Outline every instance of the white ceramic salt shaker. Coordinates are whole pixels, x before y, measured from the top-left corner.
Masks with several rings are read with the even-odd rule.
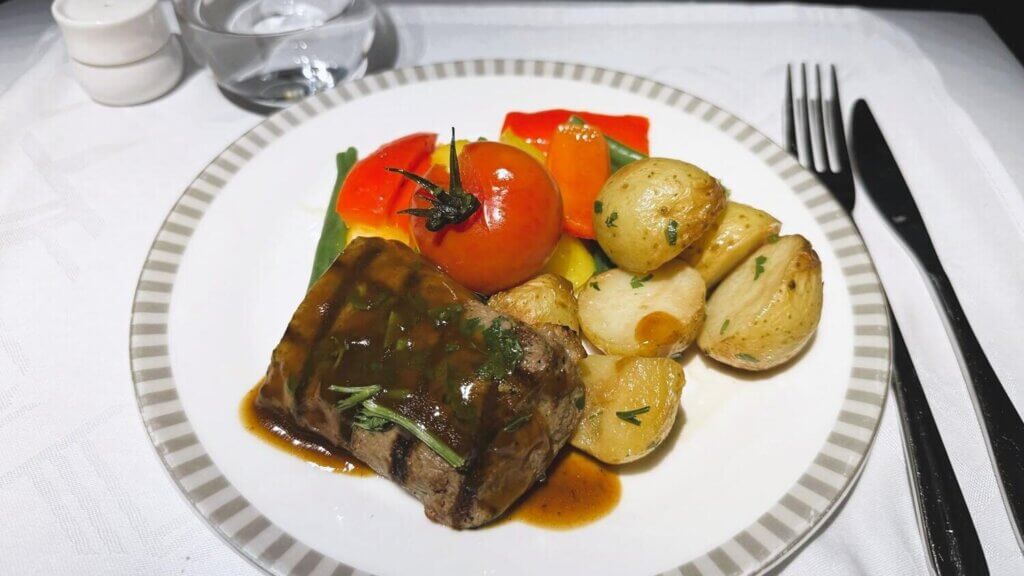
[[[52,12],[62,32],[76,78],[85,91],[96,101],[105,104],[119,106],[143,103],[163,95],[177,84],[184,70],[184,59],[179,41],[172,33],[167,17],[156,0],[54,0]]]

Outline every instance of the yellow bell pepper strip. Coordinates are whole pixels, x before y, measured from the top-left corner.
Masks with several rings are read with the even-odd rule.
[[[546,163],[545,154],[539,149],[517,135],[513,131],[506,129],[501,134],[500,141],[522,150],[537,160],[542,164]]]
[[[444,166],[445,170],[450,171],[449,163],[450,161],[450,150],[451,144],[446,143],[436,147],[432,153],[430,159],[432,165]],[[461,139],[456,141],[455,140],[456,154],[461,154],[464,147],[470,141]]]
[[[584,242],[568,234],[563,234],[546,264],[543,273],[550,273],[560,276],[572,283],[575,291],[581,289],[596,271],[595,261]]]

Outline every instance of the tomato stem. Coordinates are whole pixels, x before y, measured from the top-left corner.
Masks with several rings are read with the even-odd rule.
[[[432,232],[437,232],[445,226],[463,222],[479,209],[480,203],[476,196],[465,191],[462,185],[458,161],[454,128],[452,128],[449,165],[450,169],[449,191],[417,174],[398,168],[387,168],[388,171],[400,174],[416,183],[420,188],[416,195],[431,204],[431,208],[410,208],[399,211],[400,214],[406,214],[427,219],[426,228]]]

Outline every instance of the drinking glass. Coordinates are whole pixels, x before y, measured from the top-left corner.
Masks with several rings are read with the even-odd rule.
[[[175,9],[185,41],[196,58],[208,65],[220,87],[228,93],[245,101],[268,107],[282,107],[332,87],[341,81],[362,76],[366,69],[368,51],[373,40],[376,9],[369,0],[175,0]]]

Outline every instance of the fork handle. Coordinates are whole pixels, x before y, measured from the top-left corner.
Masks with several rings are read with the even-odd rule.
[[[940,576],[952,575],[983,576],[989,573],[979,539],[917,374],[896,319],[890,311],[890,324],[892,328],[895,370],[892,379],[892,387],[899,412],[909,474],[926,549],[936,573]]]
[[[985,438],[997,473],[1002,494],[1019,546],[1024,549],[1022,534],[1024,530],[1024,423],[1000,381],[968,321],[950,281],[936,255],[932,262],[928,257],[922,259],[928,277],[935,289],[948,321],[946,327],[953,337],[958,348],[958,361],[973,397],[977,415],[985,432]]]

